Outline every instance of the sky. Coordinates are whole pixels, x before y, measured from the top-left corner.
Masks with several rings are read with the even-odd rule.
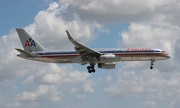
[[[180,108],[180,102],[180,28],[180,17],[179,13],[180,9],[180,0],[100,0],[35,0],[23,1],[25,0],[13,1],[3,0],[0,4],[0,91],[0,107],[5,108],[55,108],[111,108],[163,108]],[[23,48],[16,32],[14,28],[23,28],[31,35],[37,39],[45,48],[55,50],[74,49],[73,45],[67,38],[65,30],[70,32],[74,39],[92,48],[130,48],[135,47],[156,48],[165,50],[171,55],[170,59],[163,61],[156,61],[154,64],[154,70],[149,70],[150,62],[120,62],[116,63],[116,68],[111,70],[100,69],[95,66],[97,72],[89,74],[86,68],[89,65],[71,64],[64,64],[44,63],[22,59],[15,56],[19,53],[14,48]]]

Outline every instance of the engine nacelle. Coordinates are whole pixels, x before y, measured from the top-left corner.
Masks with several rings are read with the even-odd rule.
[[[113,54],[108,54],[104,55],[101,55],[101,56],[97,58],[97,61],[100,63],[104,63],[111,62],[109,63],[115,62],[115,55]]]
[[[98,63],[98,68],[109,69],[114,69],[116,64],[115,62],[111,63]]]

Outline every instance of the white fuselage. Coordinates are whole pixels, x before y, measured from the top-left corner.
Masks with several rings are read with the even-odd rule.
[[[125,49],[111,49],[105,50],[107,49],[102,49],[96,50],[104,54],[111,54],[115,55],[115,58],[113,62],[124,61],[153,61],[169,59],[170,57],[170,55],[164,51],[159,49],[155,49],[141,48],[129,48]],[[18,56],[23,58],[37,61],[53,63],[79,63],[83,64],[85,63],[89,63],[88,59],[87,61],[82,60],[82,59],[78,52],[76,51],[70,50],[72,51],[49,51],[48,50],[44,51],[32,52],[32,54],[36,55],[35,57],[31,57],[23,56],[23,54],[19,54]],[[102,63],[97,60],[94,62],[98,63]]]

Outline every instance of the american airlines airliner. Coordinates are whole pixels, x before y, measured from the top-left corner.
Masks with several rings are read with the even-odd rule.
[[[87,67],[89,73],[94,72],[96,72],[95,71],[94,67],[96,63],[98,68],[109,69],[114,69],[116,65],[116,62],[123,61],[149,61],[151,62],[150,69],[153,69],[154,62],[160,60],[165,60],[170,58],[170,55],[166,52],[160,49],[142,48],[127,48],[123,49],[119,48],[111,49],[92,49],[73,39],[69,32],[66,29],[67,36],[70,41],[74,44],[74,49],[76,50],[72,50],[66,51],[68,50],[64,50],[58,51],[60,50],[55,51],[46,49],[34,38],[28,34],[25,30],[20,28],[16,28],[16,30],[23,46],[24,50],[22,49],[16,48],[17,51],[21,53],[16,56],[26,59],[44,62],[53,63],[79,63],[83,65],[87,64],[91,64]]]

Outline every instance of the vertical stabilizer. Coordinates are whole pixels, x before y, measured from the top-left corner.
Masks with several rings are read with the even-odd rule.
[[[25,51],[29,52],[38,51],[42,51],[46,49],[34,38],[28,34],[25,30],[20,28],[16,28],[16,30],[21,41],[23,47]]]

